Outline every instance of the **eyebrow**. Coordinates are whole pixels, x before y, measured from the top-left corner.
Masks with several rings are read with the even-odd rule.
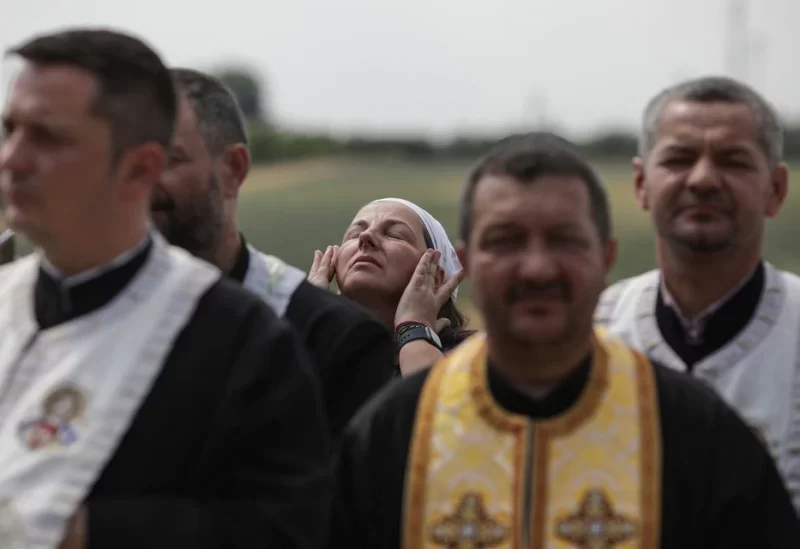
[[[714,147],[714,153],[733,154],[753,154],[754,151],[750,148],[741,144],[733,144]],[[674,143],[664,147],[662,151],[664,153],[696,153],[696,148],[692,144],[686,143]]]
[[[409,224],[401,220],[393,218],[389,218],[382,221],[380,225],[401,225],[409,229],[413,234],[413,230]],[[357,227],[365,228],[369,227],[369,223],[365,220],[357,220],[352,223],[348,228],[348,230],[352,228]]]

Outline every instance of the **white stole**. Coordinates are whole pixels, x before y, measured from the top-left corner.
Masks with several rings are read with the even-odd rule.
[[[306,278],[306,273],[288,264],[276,257],[265,254],[248,245],[248,251],[250,255],[250,262],[243,283],[244,288],[260,297],[269,304],[278,317],[283,317],[294,293],[297,288]]]
[[[752,317],[744,329],[722,348],[695,364],[692,375],[715,389],[748,423],[763,441],[776,461],[791,494],[796,509],[800,514],[800,278],[787,272],[781,272],[765,261],[765,285],[761,299]],[[633,278],[618,282],[605,291],[595,312],[595,322],[663,365],[684,372],[688,368],[663,338],[654,315],[660,280],[659,270],[654,270]]]
[[[201,296],[220,276],[220,271],[180,250],[167,245],[161,236],[153,235],[153,247],[141,271],[110,303],[94,312],[40,332],[34,317],[33,294],[40,259],[34,254],[0,269],[0,548],[56,549],[65,533],[66,522],[81,504],[120,443],[159,374],[177,336],[189,321]]]

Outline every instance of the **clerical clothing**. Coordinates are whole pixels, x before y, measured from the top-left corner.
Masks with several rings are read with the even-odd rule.
[[[382,388],[393,377],[396,351],[392,334],[366,310],[353,301],[317,287],[307,282],[305,273],[275,257],[262,253],[246,243],[243,237],[241,251],[229,275],[267,302],[277,314],[290,322],[300,335],[311,357],[321,381],[332,440],[337,441],[348,422],[362,405]]]
[[[595,314],[596,322],[660,363],[677,371],[688,373],[714,388],[745,420],[768,447],[792,495],[796,509],[800,514],[800,277],[778,270],[768,263],[762,261],[746,281],[696,319],[685,319],[671,299],[658,270],[618,282],[603,293]]]
[[[0,504],[0,547],[57,548],[69,518],[82,503],[88,510],[87,549],[304,547],[312,549],[324,543],[330,492],[330,446],[318,383],[295,331],[259,299],[222,277],[218,270],[167,244],[155,233],[137,248],[95,271],[64,280],[34,254],[0,269]]]
[[[592,353],[546,396],[534,396],[505,380],[488,360],[484,335],[474,336],[434,366],[391,384],[358,413],[346,430],[337,464],[337,485],[329,547],[418,549],[440,547],[504,548],[733,549],[759,547],[787,549],[800,547],[800,525],[772,459],[750,430],[714,392],[689,377],[654,364],[613,337],[596,338]]]

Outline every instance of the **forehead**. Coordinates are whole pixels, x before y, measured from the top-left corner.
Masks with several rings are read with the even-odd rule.
[[[475,193],[473,208],[476,228],[499,222],[512,222],[516,224],[547,225],[584,220],[591,221],[591,212],[589,206],[589,193],[585,182],[579,176],[565,175],[539,177],[531,182],[520,182],[509,176],[488,176],[480,181]]]
[[[741,146],[758,149],[758,125],[754,115],[748,106],[740,103],[718,102],[704,103],[685,101],[674,101],[665,105],[659,117],[658,132],[656,148],[661,148],[676,144],[696,146],[716,146],[720,147]]]
[[[385,222],[394,222],[399,221],[409,225],[412,229],[421,233],[423,228],[422,223],[418,215],[412,210],[403,204],[396,202],[374,202],[361,208],[355,217],[352,223],[365,222],[369,224],[375,224]]]
[[[87,115],[96,97],[97,81],[92,73],[80,68],[64,65],[45,66],[27,63],[13,83],[11,87],[5,111],[6,115],[23,118],[40,119],[65,119]]]

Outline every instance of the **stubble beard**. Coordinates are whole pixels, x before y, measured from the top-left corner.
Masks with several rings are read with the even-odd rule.
[[[201,195],[187,208],[162,212],[157,218],[160,222],[156,222],[157,227],[167,241],[172,245],[183,249],[197,257],[213,263],[221,240],[224,214],[219,186],[215,177],[211,174],[208,189],[208,193]]]

